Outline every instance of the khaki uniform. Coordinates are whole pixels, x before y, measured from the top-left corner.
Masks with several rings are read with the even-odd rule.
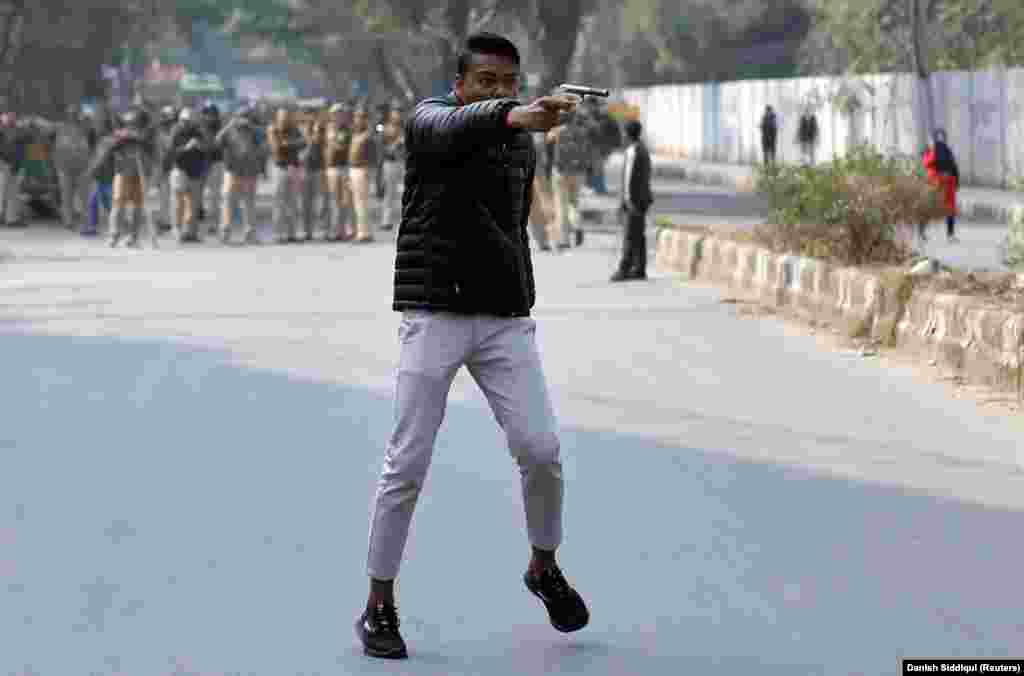
[[[369,221],[370,195],[370,154],[372,139],[369,131],[354,134],[350,148],[349,161],[349,172],[353,201],[357,241],[368,241],[373,238]]]
[[[341,240],[351,239],[354,235],[352,227],[352,194],[348,163],[352,137],[352,133],[349,127],[332,122],[328,125],[325,146],[325,160],[327,188],[331,196],[331,210],[328,231],[330,238]]]
[[[262,147],[250,146],[248,152],[238,150],[235,141],[245,138],[236,135],[247,135],[250,140],[255,141],[256,130],[247,119],[228,124],[218,135],[216,142],[223,152],[224,160],[221,224],[220,239],[226,244],[230,238],[232,218],[236,208],[240,211],[244,232],[243,236],[246,243],[257,243],[253,222],[256,194],[260,174],[266,163],[266,154]]]
[[[381,222],[385,228],[396,226],[400,223],[402,215],[401,199],[404,180],[404,164],[405,154],[404,139],[401,125],[389,121],[384,127],[383,138],[383,149],[384,157],[381,167],[384,190],[381,207]]]
[[[282,129],[275,124],[268,128],[267,136],[274,165],[272,176],[274,192],[273,223],[275,234],[279,242],[295,240],[295,229],[299,219],[299,206],[298,197],[301,186],[302,171],[298,161],[298,153],[304,143],[299,130],[295,126]]]
[[[301,210],[306,239],[311,241],[314,237],[315,225],[320,213],[320,208],[323,202],[327,197],[323,190],[324,176],[324,166],[326,138],[326,127],[320,120],[312,119],[302,129],[306,144],[300,198]],[[331,232],[329,226],[326,231]]]
[[[552,189],[555,205],[555,230],[551,239],[556,242],[561,249],[571,247],[571,234],[579,228],[580,221],[579,208],[579,200],[581,181],[586,175],[590,157],[590,152],[586,142],[585,131],[574,124],[558,126],[549,132],[549,140],[555,142],[555,158],[552,179]]]

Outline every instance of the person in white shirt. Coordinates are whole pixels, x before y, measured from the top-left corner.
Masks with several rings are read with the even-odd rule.
[[[626,149],[623,167],[622,194],[621,211],[624,217],[624,236],[622,257],[617,270],[611,278],[612,282],[646,279],[647,249],[645,231],[647,212],[653,201],[651,186],[651,162],[649,152],[641,139],[642,125],[639,121],[631,121],[626,124],[626,133],[629,145]]]

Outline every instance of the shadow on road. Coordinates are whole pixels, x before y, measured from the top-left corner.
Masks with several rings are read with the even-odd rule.
[[[172,342],[0,333],[0,370],[4,375],[0,486],[0,632],[5,636],[0,670],[32,673],[247,674],[274,676],[350,673],[468,674],[892,674],[901,656],[1008,656],[1024,636],[1019,570],[1021,513],[978,507],[805,472],[798,468],[737,461],[721,449],[670,448],[642,439],[566,426],[562,436],[567,480],[566,542],[559,561],[592,605],[592,625],[575,636],[557,634],[519,579],[528,558],[516,470],[483,403],[451,403],[415,523],[399,588],[400,612],[412,659],[399,666],[362,657],[350,626],[365,597],[364,563],[369,505],[394,409],[388,394],[239,366],[231,354]]]

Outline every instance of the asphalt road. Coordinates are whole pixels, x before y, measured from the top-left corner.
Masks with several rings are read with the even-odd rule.
[[[566,481],[566,537],[559,562],[592,607],[592,625],[575,635],[558,634],[520,580],[528,558],[517,472],[483,398],[464,372],[457,378],[397,589],[410,660],[398,665],[362,657],[350,625],[366,599],[365,554],[370,501],[390,427],[398,316],[389,310],[394,245],[303,244],[252,248],[166,244],[163,251],[111,249],[52,230],[2,233],[0,246],[11,254],[0,266],[0,450],[0,673],[63,676],[70,674],[202,675],[467,674],[893,674],[906,656],[1023,656],[1021,568],[1024,480],[1021,419],[990,415],[905,371],[819,346],[772,320],[741,320],[716,290],[655,276],[649,283],[608,284],[617,251],[614,237],[597,235],[567,255],[537,255],[539,342],[560,422]]]

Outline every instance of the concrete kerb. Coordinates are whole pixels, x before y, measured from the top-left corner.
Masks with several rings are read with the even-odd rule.
[[[871,338],[884,345],[915,353],[950,369],[966,381],[984,384],[1003,390],[1019,390],[1024,376],[1024,313],[1007,310],[979,298],[914,290],[914,279],[900,267],[880,272],[835,266],[820,260],[776,253],[759,246],[663,226],[657,231],[655,265],[662,271],[680,273],[686,280],[702,280],[725,286],[739,296],[802,318],[838,327],[850,337]]]

